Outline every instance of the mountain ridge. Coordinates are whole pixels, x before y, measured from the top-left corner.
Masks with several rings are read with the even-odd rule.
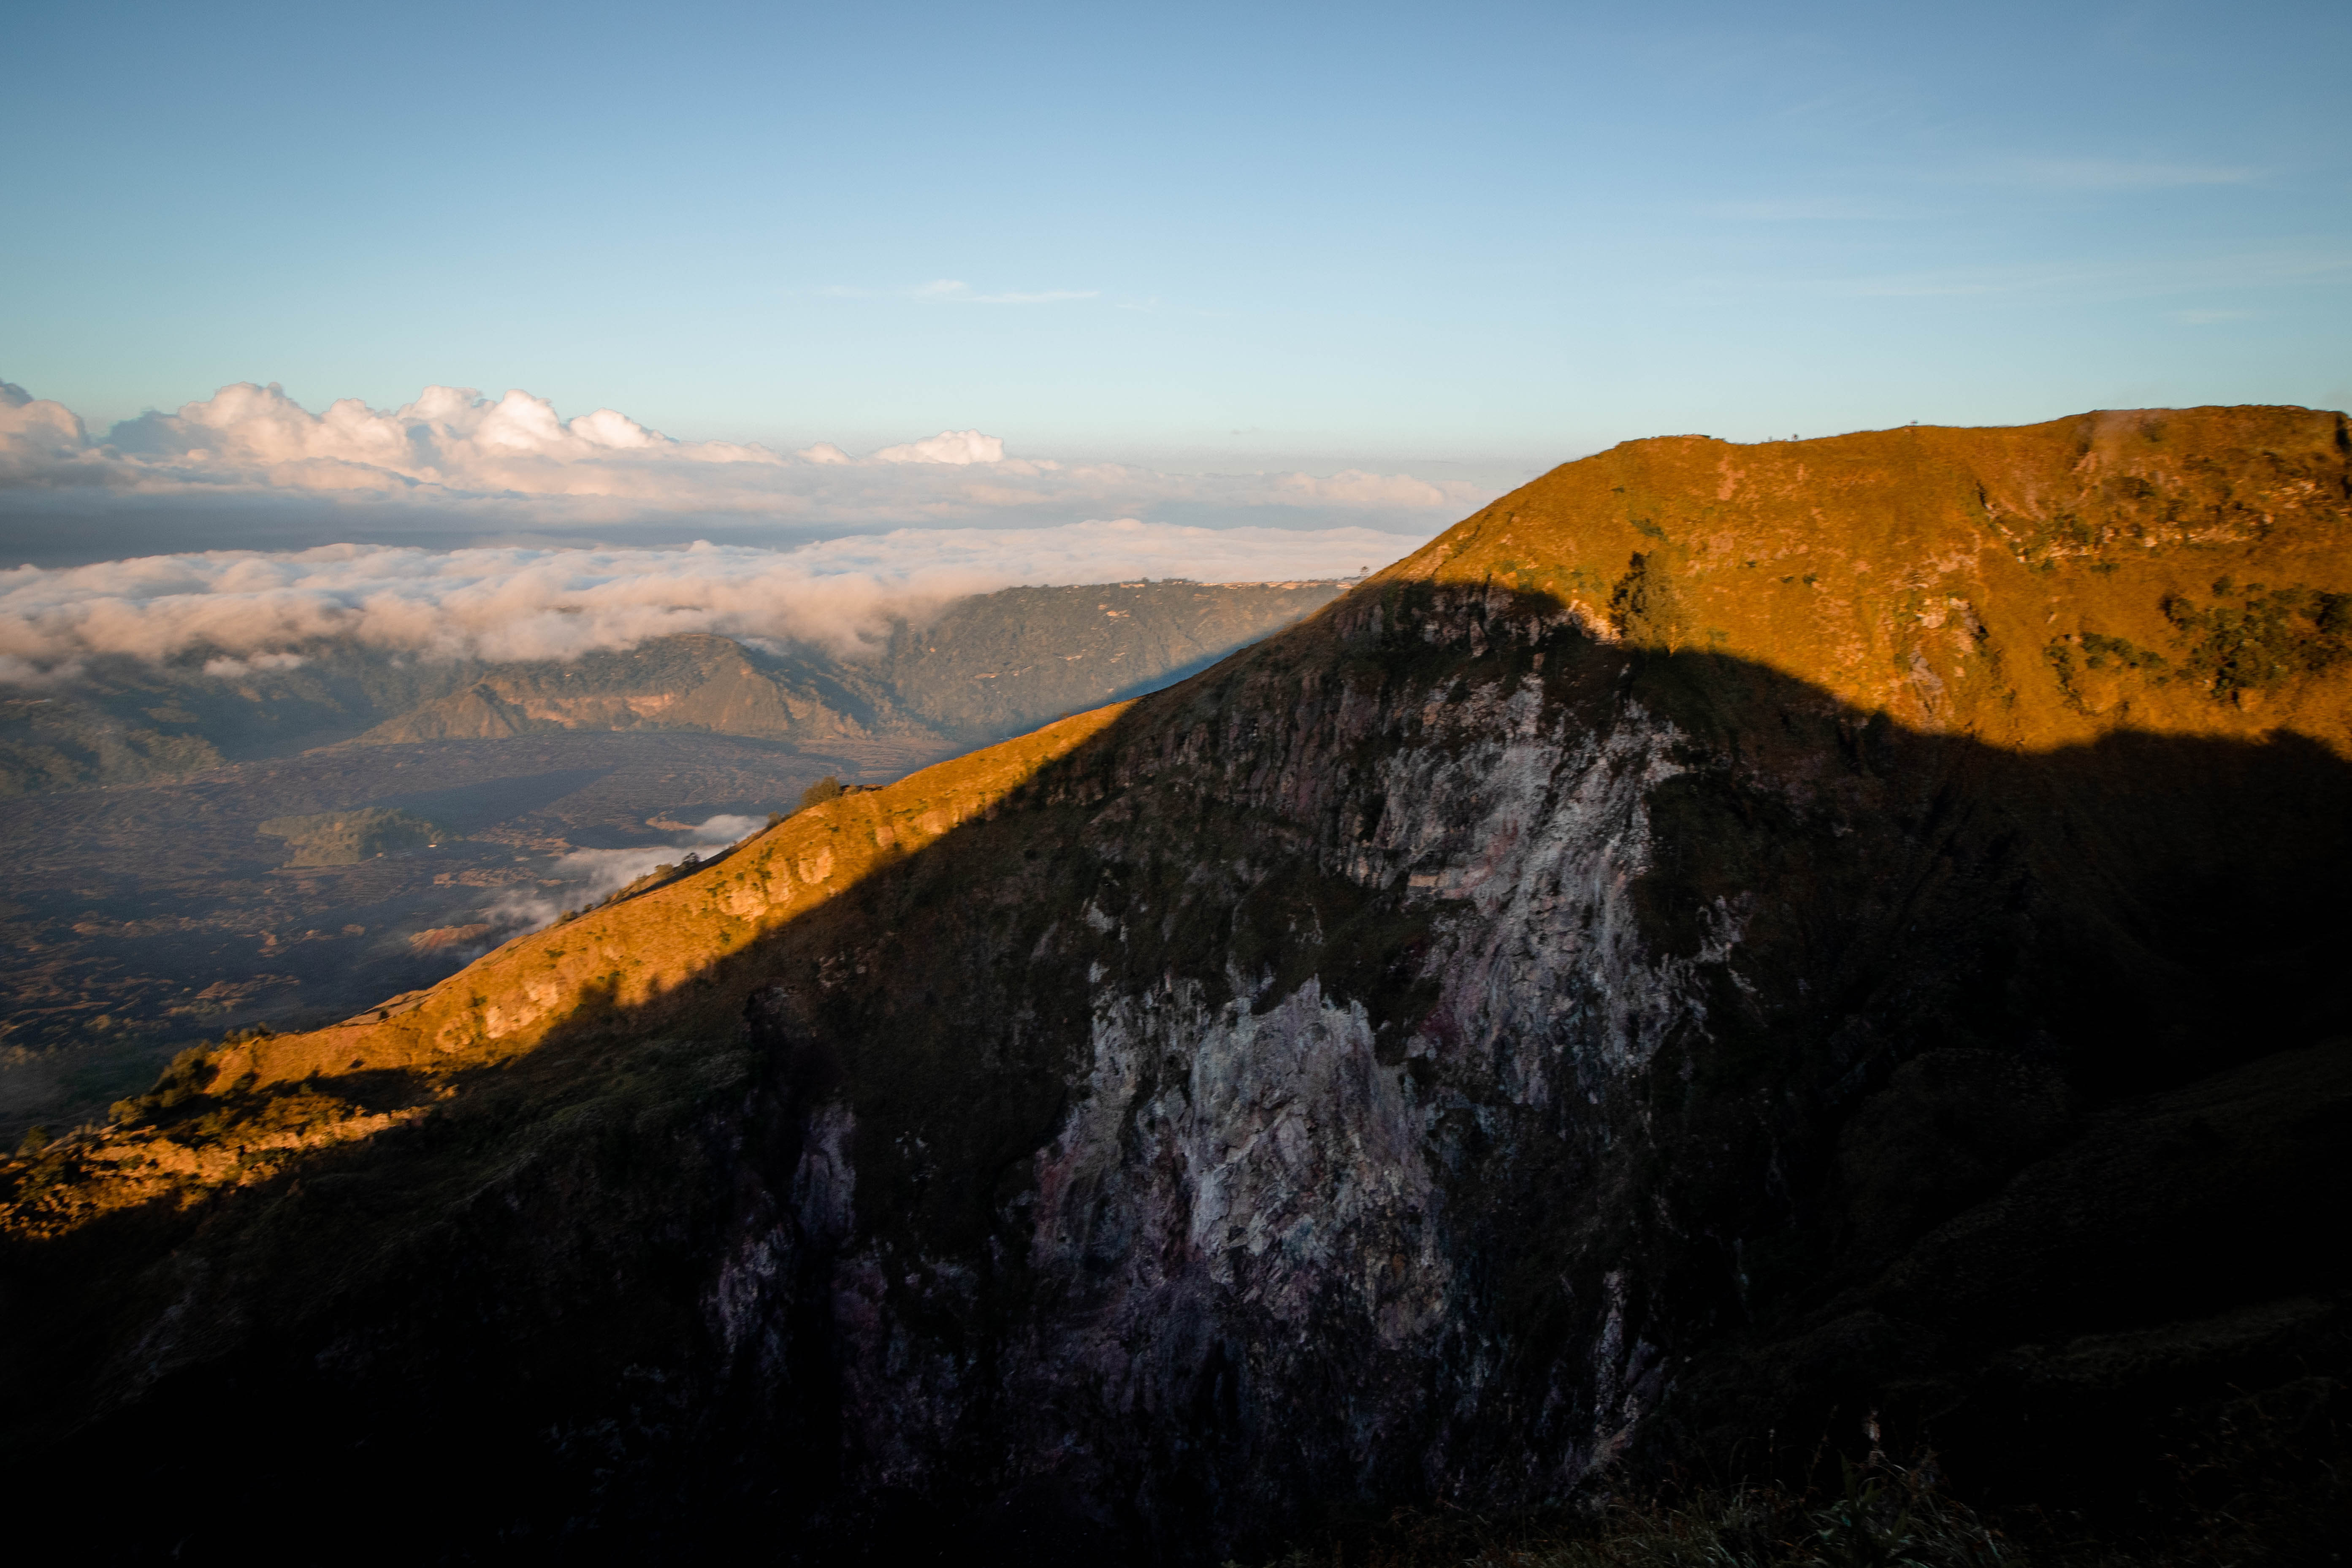
[[[786,821],[725,862],[580,923],[581,935],[668,965],[607,990],[602,952],[533,994],[570,926],[499,951],[376,1026],[219,1047],[112,1133],[11,1167],[19,1343],[100,1299],[112,1323],[70,1359],[15,1369],[16,1409],[78,1411],[74,1455],[148,1454],[171,1497],[168,1435],[230,1397],[301,1412],[320,1453],[443,1432],[517,1485],[446,1488],[423,1531],[692,1545],[756,1525],[808,1562],[950,1549],[979,1562],[1103,1555],[1184,1563],[1271,1548],[1328,1509],[1433,1502],[1487,1511],[1555,1504],[1621,1475],[1822,1475],[1807,1466],[1926,1447],[1990,1506],[2065,1508],[2119,1541],[2179,1517],[2168,1453],[2253,1466],[2242,1527],[2275,1544],[2339,1517],[2346,1271],[2292,1216],[2352,1196],[2329,1140],[2349,1114],[2336,889],[2352,866],[2352,795],[2334,606],[2352,586],[2343,416],[2259,408],[2089,416],[2009,432],[1885,432],[1755,457],[1689,437],[1638,444],[1553,470],[1291,630],[1166,691]],[[350,1485],[251,1423],[238,1461],[329,1507]],[[2305,1414],[2311,1459],[2226,1447],[2238,1397]],[[743,941],[729,899],[772,897],[778,865],[821,897]],[[161,1165],[209,1161],[253,1178],[174,1188]],[[1735,525],[1718,510],[1771,480],[1782,500]],[[2150,1204],[2191,1170],[2211,1201]],[[491,1007],[534,1013],[494,1037]]]
[[[2288,407],[2104,411],[2027,426],[1963,429],[1910,426],[1805,441],[1738,445],[1699,436],[1636,440],[1557,469],[1494,503],[1390,569],[1403,577],[1554,592],[1586,635],[1644,646],[1724,651],[1759,659],[1919,729],[1958,729],[2024,746],[2123,727],[2200,734],[2296,727],[2340,749],[2351,721],[2342,698],[2299,681],[2352,659],[2352,604],[2343,597],[2340,527],[2351,438],[2344,414]],[[2200,456],[2223,443],[2254,449],[2236,472]],[[2294,580],[2269,586],[2242,576],[2258,545],[2261,572]],[[1517,554],[1549,548],[1558,571],[1542,571]],[[1572,561],[1556,543],[1569,516],[1576,531]],[[1804,524],[1791,527],[1785,511],[1801,495]],[[1821,565],[1835,564],[1845,581],[1822,582]],[[1891,600],[1875,618],[1865,594]]]

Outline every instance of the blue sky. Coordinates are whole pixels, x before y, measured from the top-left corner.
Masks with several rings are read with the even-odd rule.
[[[0,262],[0,374],[103,423],[246,380],[278,383],[312,409],[342,395],[395,406],[430,383],[530,390],[570,415],[606,405],[681,437],[865,446],[976,426],[1026,452],[1210,468],[1292,461],[1504,478],[1632,436],[1694,430],[1741,439],[1903,423],[2020,423],[2095,406],[2222,402],[2352,403],[2352,5],[2242,5],[970,6],[21,6],[0,59],[12,125]]]

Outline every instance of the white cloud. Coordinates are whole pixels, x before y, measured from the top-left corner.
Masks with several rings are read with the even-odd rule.
[[[561,475],[567,469],[615,465],[616,458],[671,464],[777,464],[785,460],[758,446],[675,441],[609,408],[564,421],[546,400],[515,389],[494,402],[471,390],[433,385],[398,411],[378,411],[355,399],[341,399],[315,416],[287,397],[279,387],[238,383],[171,414],[150,413],[115,426],[104,443],[129,459],[161,467],[259,478],[269,484],[343,489],[393,480],[467,489],[504,489],[563,493],[578,488]]]
[[[975,429],[958,432],[946,432],[920,441],[882,448],[873,454],[873,460],[888,463],[995,464],[1004,461],[1004,444],[1001,438],[983,435]]]
[[[1745,199],[1706,204],[1697,209],[1705,216],[1743,222],[1862,222],[1907,219],[1921,216],[1921,209],[1835,196]]]
[[[632,646],[652,637],[694,631],[772,642],[803,640],[847,652],[869,645],[894,614],[919,614],[951,596],[1019,584],[1078,584],[1165,576],[1223,582],[1339,577],[1386,563],[1420,541],[1376,529],[1199,528],[1125,519],[1028,529],[927,529],[836,538],[785,551],[701,542],[681,549],[424,549],[343,544],[297,552],[216,552],[147,557],[75,567],[0,570],[0,679],[24,682],[57,677],[100,655],[126,655],[152,661],[203,653],[206,672],[228,676],[296,665],[305,646],[330,637],[427,658],[545,658]]]
[[[704,845],[732,845],[761,830],[766,825],[763,818],[737,815],[715,815],[688,830],[689,842]]]
[[[554,879],[586,885],[582,894],[567,894],[567,900],[577,906],[595,903],[664,864],[676,865],[687,851],[667,847],[575,850],[559,858],[551,869]]]
[[[1041,304],[1097,298],[1100,290],[1048,290],[1026,292],[979,293],[961,280],[938,279],[912,289],[913,297],[921,300],[986,304]]]
[[[204,675],[218,679],[238,679],[256,673],[281,672],[299,668],[308,662],[303,656],[288,653],[257,653],[248,658],[220,657],[210,659],[201,668]]]
[[[741,816],[714,816],[679,836],[683,847],[649,847],[575,850],[560,857],[550,868],[551,879],[572,884],[562,899],[562,907],[584,910],[640,878],[666,865],[678,864],[685,856],[739,842],[765,827],[765,819]],[[502,941],[509,932],[543,929],[560,917],[558,901],[537,890],[509,889],[479,912],[486,922],[499,929]]]
[[[95,441],[72,411],[9,385],[0,400],[0,528],[10,515],[148,516],[199,500],[215,505],[255,503],[252,515],[300,513],[303,543],[431,527],[456,538],[552,533],[577,541],[634,531],[640,540],[760,530],[772,541],[850,528],[917,524],[1034,523],[1171,512],[1193,521],[1253,514],[1328,523],[1363,521],[1412,531],[1454,520],[1494,497],[1483,485],[1365,473],[1171,474],[1119,463],[1070,465],[1008,453],[1004,439],[975,429],[950,430],[859,456],[826,441],[787,454],[756,445],[677,440],[610,408],[563,419],[549,401],[517,390],[493,401],[469,390],[434,386],[403,407],[382,411],[346,398],[314,415],[272,386],[238,384],[179,409],[122,422]]]
[[[995,305],[1030,305],[1098,299],[1101,289],[1059,289],[982,293],[960,279],[940,279],[909,288],[881,289],[839,285],[827,286],[815,290],[822,297],[843,299],[903,299],[926,303],[953,303]]]
[[[0,484],[65,484],[76,482],[77,474],[96,478],[84,423],[70,410],[54,401],[36,399],[16,384],[0,381]]]

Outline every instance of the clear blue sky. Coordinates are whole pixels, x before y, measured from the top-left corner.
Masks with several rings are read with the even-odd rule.
[[[1903,5],[399,5],[14,6],[0,51],[12,142],[0,180],[0,374],[102,422],[245,379],[278,382],[312,408],[342,395],[394,405],[432,382],[539,392],[568,415],[610,405],[677,436],[862,445],[976,426],[1032,454],[1235,465],[1270,454],[1405,467],[1563,458],[1624,437],[1692,429],[1737,438],[1922,422],[2016,423],[2097,405],[2352,399],[2352,5],[2327,3]]]

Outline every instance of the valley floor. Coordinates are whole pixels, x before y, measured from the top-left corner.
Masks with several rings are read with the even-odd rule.
[[[110,1100],[143,1090],[175,1050],[238,1027],[311,1028],[436,980],[589,893],[562,858],[578,849],[713,849],[680,830],[715,816],[766,816],[826,774],[848,784],[879,784],[941,758],[951,747],[895,739],[848,741],[810,750],[775,742],[673,731],[580,731],[495,741],[326,747],[164,784],[82,790],[12,800],[0,837],[9,872],[0,898],[0,949],[13,959],[0,980],[0,1145],[12,1146],[34,1124],[57,1129],[104,1120]],[[274,816],[397,806],[462,833],[436,847],[340,866],[289,867],[291,847],[256,829]]]

